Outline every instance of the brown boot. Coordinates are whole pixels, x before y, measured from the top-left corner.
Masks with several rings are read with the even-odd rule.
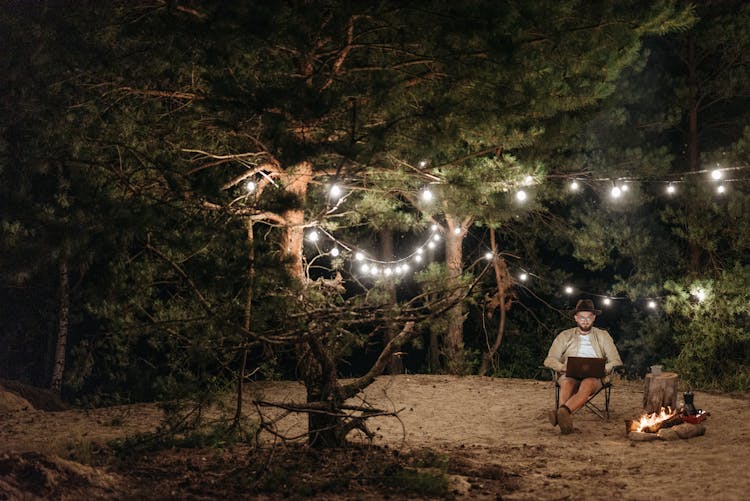
[[[568,408],[562,405],[558,410],[556,416],[558,425],[560,426],[561,434],[569,434],[573,432],[573,423],[572,414]]]

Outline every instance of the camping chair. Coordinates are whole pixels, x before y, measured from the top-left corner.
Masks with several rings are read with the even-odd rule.
[[[602,419],[609,419],[610,413],[609,408],[612,385],[612,377],[615,373],[624,374],[624,366],[615,366],[610,375],[606,377],[602,387],[588,398],[583,406]],[[558,376],[557,372],[551,369],[547,368],[552,374],[552,379],[555,385],[555,410],[559,409],[560,388],[558,381]],[[597,404],[594,400],[600,393],[604,393],[604,408],[600,407],[601,404]]]

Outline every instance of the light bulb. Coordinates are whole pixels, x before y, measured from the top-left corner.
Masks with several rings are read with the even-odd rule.
[[[602,301],[602,302],[605,306],[609,306],[611,303],[611,302],[610,298],[604,298]]]
[[[427,161],[425,160],[421,160],[419,163],[419,167],[422,168],[426,167],[427,163]]]
[[[309,241],[313,242],[317,242],[319,240],[320,236],[316,231],[311,231],[308,235],[308,237]]]
[[[340,252],[338,248],[336,247],[335,247],[330,250],[330,254],[332,257],[336,257],[339,256]]]
[[[365,263],[361,265],[360,269],[362,273],[368,273],[370,268],[368,264],[366,263]]]
[[[460,235],[462,232],[461,228],[459,227],[458,227],[454,229],[454,234],[456,235]]]
[[[434,241],[430,241],[428,244],[428,248],[433,249],[435,248],[435,243]]]
[[[718,180],[722,178],[723,176],[723,172],[719,169],[715,169],[711,171],[711,176],[713,180]]]
[[[614,186],[611,191],[611,196],[614,198],[619,198],[622,194],[621,188]]]
[[[676,191],[676,187],[671,183],[667,185],[666,192],[669,194],[674,194]]]
[[[414,258],[415,262],[420,263],[422,260],[422,256],[420,255],[416,255]]]
[[[524,202],[527,198],[528,197],[527,193],[523,190],[519,190],[516,194],[516,199],[520,202]]]
[[[440,236],[439,234],[435,234],[432,236],[432,240],[435,242],[439,241],[441,237]]]
[[[528,274],[526,273],[522,273],[519,275],[519,279],[522,281],[527,281],[528,277]]]
[[[533,184],[534,179],[533,178],[531,175],[526,175],[528,176],[525,176],[523,184],[527,186]]]
[[[647,305],[650,309],[655,309],[657,305],[655,301],[652,300],[648,302]]]
[[[490,260],[492,260],[494,255],[493,254],[492,252],[487,252],[485,255],[485,259]]]
[[[340,186],[336,185],[332,185],[329,190],[329,194],[332,198],[337,199],[342,195],[342,190]]]
[[[570,286],[566,286],[564,289],[565,293],[568,294],[572,294],[573,292],[573,288]]]
[[[355,255],[355,260],[357,261],[361,261],[365,259],[365,257],[363,253],[361,252],[356,252]]]
[[[255,182],[251,180],[252,181],[248,181],[245,186],[246,190],[248,193],[252,193],[256,191],[257,186]]]
[[[726,191],[726,187],[723,185],[719,185],[716,190],[718,194],[724,194]]]
[[[569,185],[569,189],[574,192],[578,191],[580,187],[579,183],[578,182],[574,180]]]
[[[434,197],[433,193],[428,189],[426,189],[422,191],[421,197],[423,201],[428,202],[432,201]]]

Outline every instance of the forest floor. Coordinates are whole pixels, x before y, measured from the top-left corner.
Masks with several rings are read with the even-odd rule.
[[[574,417],[574,434],[563,435],[547,421],[547,412],[553,407],[554,391],[550,382],[529,380],[406,374],[380,377],[361,397],[376,407],[399,412],[399,419],[378,416],[369,423],[376,436],[371,443],[355,431],[350,437],[352,447],[325,451],[313,450],[300,444],[272,445],[268,436],[259,448],[243,443],[220,448],[177,446],[131,449],[130,454],[115,453],[111,441],[154,431],[163,420],[159,405],[145,404],[85,410],[42,411],[26,406],[0,390],[0,499],[294,499],[495,499],[522,500],[597,499],[651,500],[685,498],[734,500],[747,499],[750,488],[750,396],[695,392],[695,406],[709,412],[705,436],[673,441],[633,442],[626,437],[624,421],[640,416],[643,390],[642,382],[620,381],[612,391],[611,416],[607,422],[582,409]],[[286,403],[304,401],[304,387],[297,382],[258,382],[248,386],[248,397]],[[292,436],[305,432],[305,418],[291,414],[278,422],[278,430]]]

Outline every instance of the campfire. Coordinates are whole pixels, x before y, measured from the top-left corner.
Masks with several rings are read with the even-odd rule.
[[[705,434],[705,428],[701,423],[708,414],[700,410],[695,414],[689,415],[673,410],[669,407],[662,407],[659,411],[649,414],[643,414],[638,420],[626,420],[626,434],[631,440],[640,441],[647,441],[659,439],[666,440],[672,440],[682,438],[690,438]]]
[[[635,432],[657,433],[660,428],[665,428],[679,424],[683,422],[677,411],[673,411],[670,407],[662,407],[659,412],[655,412],[651,414],[643,414],[638,420],[630,421],[628,432],[637,431]]]

